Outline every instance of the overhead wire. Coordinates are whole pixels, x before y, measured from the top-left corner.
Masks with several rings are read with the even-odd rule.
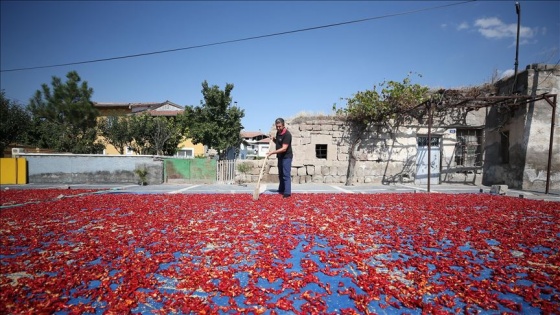
[[[553,72],[554,71],[550,71],[543,81],[542,82],[541,84],[546,82],[550,76]],[[560,59],[559,59],[554,66],[555,67],[559,65],[560,63]]]
[[[468,0],[465,1],[438,6],[390,14],[342,22],[293,30],[261,35],[253,36],[237,39],[222,41],[211,43],[178,48],[142,53],[113,57],[65,63],[49,65],[17,68],[1,70],[0,72],[11,72],[32,70],[67,66],[101,62],[140,57],[173,52],[227,44],[253,40],[297,33],[321,29],[340,26],[393,17],[397,16],[408,15],[420,12],[434,10],[468,3],[478,1],[476,0]]]

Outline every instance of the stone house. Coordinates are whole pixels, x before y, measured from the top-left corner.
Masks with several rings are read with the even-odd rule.
[[[558,127],[560,120],[557,99],[557,95],[560,90],[560,65],[533,64],[528,66],[515,77],[507,78],[496,83],[500,95],[512,93],[522,96],[535,98],[540,100],[523,103],[518,106],[513,106],[511,110],[505,111],[499,107],[493,107],[489,108],[485,130],[485,156],[483,168],[484,176],[483,185],[504,184],[517,189],[541,191],[545,189],[548,175],[549,189],[560,190],[560,131]],[[546,94],[545,98],[538,97]]]
[[[543,99],[537,101],[527,101],[524,105],[510,106],[509,119],[504,123],[502,110],[491,101],[486,101],[483,105],[471,107],[457,107],[435,112],[432,125],[429,129],[426,114],[411,118],[406,124],[387,126],[375,126],[364,134],[355,154],[357,158],[352,184],[376,184],[413,183],[419,185],[426,184],[430,173],[430,184],[449,183],[469,183],[475,185],[505,184],[516,189],[543,189],[547,171],[547,160],[549,143],[553,144],[550,168],[550,184],[552,189],[560,189],[560,134],[556,131],[551,139],[551,119],[553,106]],[[350,141],[354,136],[351,126],[340,116],[300,116],[287,121],[287,126],[293,135],[294,158],[292,172],[292,181],[296,183],[346,183],[349,161]],[[513,78],[508,78],[494,83],[499,95],[510,96],[515,79],[515,89],[525,100],[546,93],[557,94],[560,89],[560,65],[532,65]],[[267,162],[265,181],[277,182],[278,171],[274,156]],[[428,134],[430,138],[430,154],[428,154]],[[554,111],[557,120],[559,111]]]

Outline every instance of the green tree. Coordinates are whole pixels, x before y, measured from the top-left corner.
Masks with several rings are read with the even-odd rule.
[[[168,156],[172,156],[176,154],[178,147],[181,142],[185,140],[185,138],[183,135],[183,130],[185,129],[184,125],[184,121],[181,115],[174,117],[159,117],[166,120],[168,124],[169,131],[170,131],[168,139],[163,143],[162,150],[162,154]]]
[[[177,147],[184,137],[182,135],[182,120],[174,117],[164,117],[160,116],[154,117],[147,113],[128,117],[128,131],[131,141],[126,145],[130,147],[136,152],[140,154],[163,155],[174,155],[177,151]]]
[[[30,122],[30,116],[26,109],[16,102],[7,98],[3,89],[0,93],[0,157],[4,157],[4,150],[11,144],[20,141],[24,141],[27,133],[31,125]]]
[[[130,116],[110,116],[101,118],[98,122],[98,127],[100,131],[101,136],[103,136],[105,142],[114,146],[121,155],[125,153],[127,147],[131,147],[133,141],[133,137],[131,133],[130,126]]]
[[[194,144],[201,143],[218,151],[219,158],[224,160],[226,152],[230,148],[238,148],[241,142],[241,138],[240,133],[243,128],[241,120],[244,116],[244,111],[236,106],[232,106],[231,91],[235,85],[227,83],[223,91],[216,85],[210,87],[205,80],[202,84],[202,93],[205,101],[201,101],[201,106],[186,106],[183,116],[185,122],[184,129],[185,134],[192,139]]]
[[[392,122],[397,121],[421,103],[428,98],[429,88],[421,86],[417,84],[411,84],[410,73],[402,82],[394,81],[385,81],[379,84],[380,92],[375,85],[372,90],[360,91],[351,97],[342,99],[346,102],[346,107],[337,109],[336,104],[332,107],[336,113],[345,117],[352,125],[352,133],[350,145],[349,163],[347,173],[346,185],[350,185],[353,181],[355,164],[356,164],[356,150],[361,142],[367,130],[374,126],[388,125]]]
[[[165,117],[160,116],[156,117],[152,117],[149,128],[149,137],[151,146],[156,155],[172,155],[176,152],[179,142],[175,140],[179,140],[182,138],[177,136],[180,131],[176,126],[176,120],[172,117]],[[171,148],[173,152],[168,152]]]
[[[82,153],[98,153],[105,147],[101,144],[96,142],[97,138],[97,122],[98,112],[90,99],[93,93],[93,89],[89,87],[86,81],[82,82],[77,72],[71,71],[66,75],[67,81],[63,83],[60,78],[53,76],[51,86],[43,84],[41,90],[37,90],[28,107],[32,115],[35,129],[34,134],[34,140],[37,145],[61,152]]]
[[[146,113],[130,116],[129,127],[130,133],[132,137],[133,141],[130,145],[131,149],[135,152],[139,154],[154,154],[151,151],[150,139],[150,135],[151,121],[153,117]]]

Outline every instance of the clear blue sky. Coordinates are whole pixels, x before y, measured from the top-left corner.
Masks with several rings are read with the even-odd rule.
[[[204,80],[223,89],[226,83],[234,83],[233,100],[246,112],[242,123],[248,131],[269,131],[276,117],[292,118],[301,112],[331,114],[334,102],[343,107],[340,98],[350,97],[358,91],[369,89],[385,80],[402,80],[412,71],[423,77],[412,76],[414,82],[425,86],[449,88],[476,85],[490,81],[493,72],[508,73],[514,69],[517,20],[515,1],[479,1],[466,3],[459,1],[235,1],[171,1],[167,2],[133,1],[1,1],[1,87],[8,97],[25,105],[42,83],[50,84],[52,75],[63,78],[73,69],[94,89],[93,102],[161,102],[167,100],[183,105],[199,105],[202,99],[201,84]],[[521,1],[521,28],[519,58],[519,71],[533,63],[557,64],[560,60],[560,1]],[[256,39],[126,59],[23,71],[5,71],[17,68],[38,67],[116,57],[210,44],[322,26],[376,17],[367,21]],[[421,9],[425,11],[399,15]]]

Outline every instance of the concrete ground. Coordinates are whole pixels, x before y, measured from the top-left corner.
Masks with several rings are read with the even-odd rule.
[[[234,184],[230,185],[210,184],[177,184],[163,183],[165,184],[141,186],[134,184],[37,184],[15,185],[0,185],[0,190],[11,189],[94,189],[106,190],[111,193],[137,193],[144,194],[148,193],[175,194],[253,194],[257,185],[253,183],[245,185]],[[330,194],[335,193],[362,194],[385,193],[428,193],[427,185],[398,184],[394,185],[365,185],[347,186],[340,184],[327,184],[310,183],[306,184],[292,184],[293,198],[302,193],[323,193]],[[490,193],[491,187],[465,184],[439,184],[430,186],[430,193],[467,193],[471,194]],[[520,198],[555,201],[560,202],[560,190],[552,190],[547,194],[542,191],[526,191],[509,189],[505,195]],[[276,194],[277,184],[267,183],[263,194]]]

